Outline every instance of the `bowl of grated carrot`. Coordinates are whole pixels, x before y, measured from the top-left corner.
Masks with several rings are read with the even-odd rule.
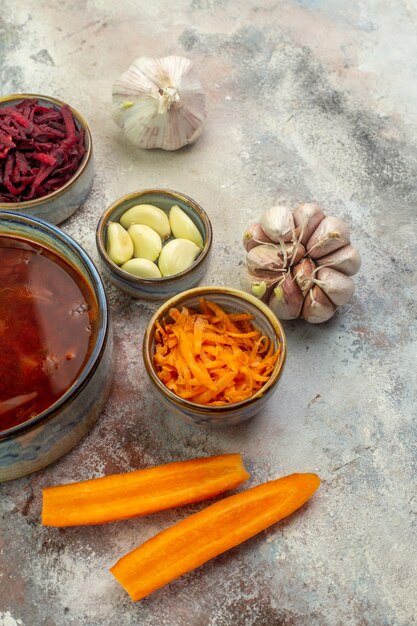
[[[167,409],[188,422],[208,426],[227,426],[237,424],[250,418],[262,410],[275,392],[284,367],[286,356],[286,338],[280,322],[266,305],[255,297],[236,289],[215,286],[190,289],[175,296],[163,304],[152,317],[146,331],[143,342],[143,356],[146,370],[154,389]]]

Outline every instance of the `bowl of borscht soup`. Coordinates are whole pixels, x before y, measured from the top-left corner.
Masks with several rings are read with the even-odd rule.
[[[106,295],[101,279],[91,259],[76,242],[58,228],[40,219],[30,217],[11,211],[0,211],[0,482],[20,477],[47,466],[75,446],[96,422],[108,397],[111,375],[112,340]]]

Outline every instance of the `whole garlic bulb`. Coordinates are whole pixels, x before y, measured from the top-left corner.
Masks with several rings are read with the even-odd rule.
[[[138,146],[146,149],[161,148],[165,150],[175,150],[192,143],[201,135],[206,118],[205,97],[193,64],[189,59],[177,56],[169,56],[161,59],[146,57],[138,58],[114,83],[112,92],[113,100],[112,116],[114,120],[123,130],[128,139]]]
[[[310,323],[323,323],[332,317],[337,308],[349,302],[354,292],[355,285],[351,277],[359,270],[361,262],[359,253],[350,243],[350,234],[347,224],[338,218],[326,216],[316,203],[301,203],[292,213],[284,207],[275,207],[263,213],[259,223],[253,224],[244,232],[243,243],[247,252],[245,269],[242,279],[242,287],[268,304],[278,317],[285,320],[294,319],[300,316]],[[280,225],[283,219],[285,215],[285,229]]]

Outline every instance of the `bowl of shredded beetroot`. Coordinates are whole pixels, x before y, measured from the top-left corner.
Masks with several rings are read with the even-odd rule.
[[[92,166],[88,167],[92,149],[91,135],[86,123],[80,115],[67,104],[53,98],[33,95],[13,95],[0,99],[0,207],[24,211],[57,224],[74,212],[86,197],[92,182]]]

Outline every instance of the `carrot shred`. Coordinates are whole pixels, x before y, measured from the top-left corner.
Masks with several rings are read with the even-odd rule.
[[[180,397],[200,404],[220,406],[242,401],[254,395],[269,379],[281,350],[281,346],[275,347],[275,343],[252,325],[254,315],[245,312],[229,314],[216,303],[201,298],[199,305],[200,311],[185,307],[180,310],[174,307],[169,310],[169,318],[156,322],[154,363],[158,377],[172,391]]]

